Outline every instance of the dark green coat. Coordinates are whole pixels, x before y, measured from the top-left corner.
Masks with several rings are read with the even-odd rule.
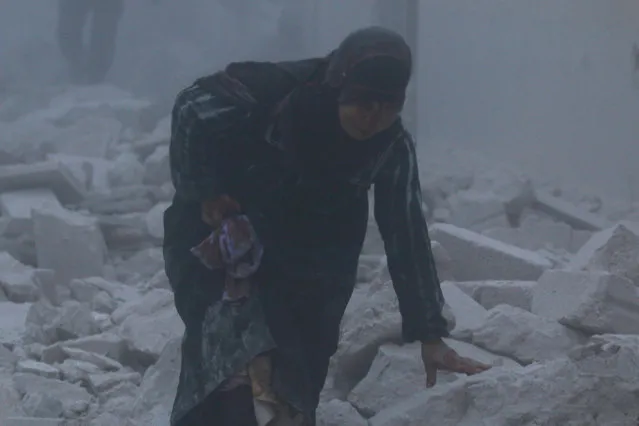
[[[436,272],[425,219],[423,213],[414,142],[399,122],[370,145],[378,148],[370,161],[356,170],[330,179],[307,178],[268,134],[259,117],[249,108],[234,102],[197,82],[178,95],[173,112],[171,148],[171,165],[176,194],[172,205],[165,214],[165,249],[166,271],[174,291],[176,307],[186,325],[180,382],[172,417],[172,425],[179,425],[182,418],[227,378],[243,367],[257,354],[276,348],[274,388],[279,395],[314,421],[314,413],[326,375],[329,359],[337,348],[340,322],[354,287],[358,260],[367,228],[369,213],[367,190],[373,185],[375,192],[375,216],[385,243],[389,266],[403,318],[403,334],[406,341],[427,340],[447,335],[446,323],[441,313],[444,302]],[[200,265],[188,251],[212,231],[200,220],[200,202],[224,193],[238,199],[252,222],[265,249],[262,265],[257,275],[259,293],[240,308],[221,303],[222,277]]]

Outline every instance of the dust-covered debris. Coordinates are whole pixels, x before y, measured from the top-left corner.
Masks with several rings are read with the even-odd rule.
[[[319,426],[422,426],[426,424],[473,426],[484,424],[499,426],[544,424],[589,425],[634,425],[639,405],[637,382],[639,359],[637,298],[639,238],[632,224],[622,223],[607,229],[606,204],[563,199],[558,191],[551,193],[518,172],[484,165],[477,157],[467,157],[451,166],[432,158],[422,179],[425,217],[433,221],[430,228],[431,244],[446,301],[444,312],[452,337],[445,341],[461,354],[494,365],[493,370],[470,378],[441,372],[437,386],[427,390],[418,344],[402,344],[402,320],[385,259],[383,243],[372,214],[356,287],[342,323],[341,339],[317,413]],[[170,118],[143,119],[150,104],[110,86],[75,88],[51,96],[36,111],[14,111],[17,119],[0,124],[0,425],[167,425],[179,377],[181,338],[185,327],[177,313],[162,261],[163,215],[173,195],[169,169]]]

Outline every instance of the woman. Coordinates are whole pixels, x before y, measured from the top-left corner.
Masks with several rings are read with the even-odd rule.
[[[237,63],[214,75],[201,79],[178,95],[173,112],[171,166],[176,195],[165,215],[165,267],[174,292],[176,307],[186,325],[180,381],[172,416],[172,425],[264,425],[314,425],[319,396],[327,374],[329,359],[337,348],[340,322],[354,287],[358,260],[367,228],[369,186],[375,189],[375,216],[384,239],[391,275],[403,318],[403,337],[406,342],[421,341],[428,386],[434,385],[438,368],[473,374],[489,367],[459,356],[440,340],[447,335],[447,323],[442,316],[443,300],[423,214],[414,143],[401,124],[400,116],[411,71],[411,51],[400,35],[375,26],[352,33],[326,58],[284,63]]]

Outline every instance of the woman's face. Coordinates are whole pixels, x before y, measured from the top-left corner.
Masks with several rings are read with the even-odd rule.
[[[402,108],[395,104],[375,102],[359,102],[344,104],[339,106],[339,120],[342,128],[350,137],[356,140],[361,141],[369,139],[392,126],[399,117]]]

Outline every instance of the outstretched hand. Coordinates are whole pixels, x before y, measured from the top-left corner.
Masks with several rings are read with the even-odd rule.
[[[426,373],[426,383],[429,388],[434,386],[437,381],[437,371],[443,371],[471,375],[478,374],[491,368],[491,366],[466,357],[462,357],[442,340],[438,340],[431,343],[422,343],[421,354]]]

